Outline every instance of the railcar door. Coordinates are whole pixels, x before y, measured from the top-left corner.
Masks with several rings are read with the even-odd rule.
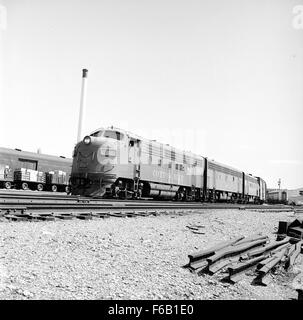
[[[140,159],[140,141],[138,140],[130,140],[129,143],[129,155],[128,159],[129,163],[136,164],[138,164]]]
[[[142,141],[135,139],[130,139],[129,144],[129,152],[128,161],[133,167],[133,178],[135,179],[139,179],[140,177],[140,149],[141,151],[140,142]]]

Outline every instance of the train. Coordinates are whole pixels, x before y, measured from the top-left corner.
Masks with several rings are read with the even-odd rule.
[[[239,170],[199,155],[177,149],[167,144],[143,138],[126,130],[113,127],[96,129],[76,144],[73,152],[71,176],[70,182],[71,194],[85,196],[105,198],[138,199],[160,199],[182,201],[218,202],[223,201],[235,203],[263,203],[266,199],[266,182],[260,177],[256,177]]]
[[[0,187],[8,189],[14,188],[27,189],[36,189],[40,191],[44,190],[57,191],[68,191],[69,180],[71,171],[72,159],[61,156],[56,156],[38,153],[23,151],[20,149],[12,149],[0,147]]]

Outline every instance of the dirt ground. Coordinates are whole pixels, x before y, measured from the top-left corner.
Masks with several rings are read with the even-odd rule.
[[[297,217],[292,212],[263,212],[229,209],[231,210],[202,210],[184,214],[171,214],[147,217],[95,219],[87,221],[77,220],[46,222],[0,222],[0,299],[145,299],[250,300],[281,300],[297,299],[296,285],[302,280],[301,275],[303,270],[301,253],[291,273],[280,271],[272,277],[272,282],[267,286],[256,286],[251,284],[254,277],[250,270],[239,283],[233,284],[221,282],[222,275],[197,275],[182,267],[188,262],[188,254],[210,247],[216,243],[242,235],[249,236],[260,232],[274,240],[279,220],[293,220]],[[199,224],[205,226],[199,230],[205,234],[195,234],[187,226],[191,224]]]

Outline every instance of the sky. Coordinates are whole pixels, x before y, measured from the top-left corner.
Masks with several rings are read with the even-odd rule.
[[[180,149],[191,151],[252,174],[264,178],[269,188],[277,188],[277,180],[281,177],[281,187],[290,189],[303,187],[303,126],[303,23],[300,17],[303,0],[198,0],[84,0],[0,0],[0,146],[36,152],[39,147],[43,153],[71,157],[77,137],[82,68],[88,68],[87,97],[83,136],[100,127],[114,126],[128,130],[147,138],[170,144]]]

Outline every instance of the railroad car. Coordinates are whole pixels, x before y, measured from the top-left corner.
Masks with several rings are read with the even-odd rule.
[[[156,141],[145,139],[127,131],[112,127],[110,128],[101,128],[92,132],[89,136],[85,136],[83,140],[76,145],[74,150],[71,177],[71,193],[76,195],[99,197],[140,198],[169,199],[188,201],[220,201],[243,202],[264,202],[266,185],[263,179],[251,176],[241,171],[208,159],[202,156],[180,150]]]
[[[52,171],[65,171],[69,178],[72,164],[72,159],[68,158],[49,155],[37,153],[29,152],[18,149],[0,148],[0,185],[8,189],[11,188],[14,184],[25,189],[29,186],[28,182],[33,182],[30,178],[26,179],[20,179],[26,175],[15,174],[16,180],[15,182],[14,177],[14,172],[19,169],[26,169],[30,171],[34,171],[46,173]],[[51,184],[48,189],[55,191],[60,187],[60,191],[62,189],[61,185],[56,188],[56,184]],[[38,181],[38,178],[37,182],[41,182],[37,185],[39,190],[41,190],[41,184],[43,189],[44,180]],[[1,167],[6,169],[1,171]]]
[[[288,195],[287,190],[280,190],[282,189],[278,190],[268,190],[267,193],[267,197],[268,203],[278,204],[288,204]]]

